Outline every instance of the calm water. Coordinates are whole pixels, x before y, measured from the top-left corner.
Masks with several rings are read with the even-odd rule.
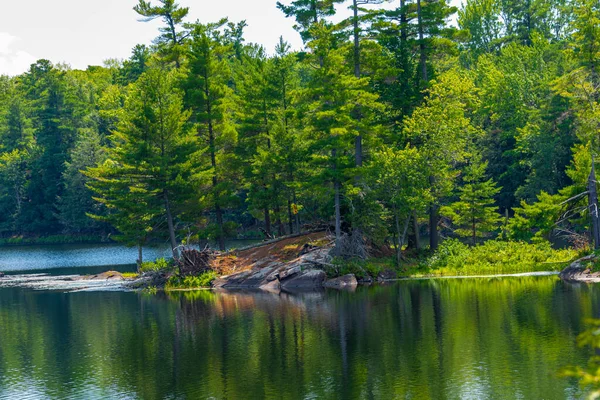
[[[6,272],[25,271],[53,270],[54,273],[64,273],[61,269],[76,267],[84,268],[95,267],[113,267],[134,265],[138,257],[137,248],[130,248],[117,244],[83,244],[81,245],[62,245],[8,246],[0,247],[0,271]],[[171,251],[167,245],[145,247],[143,253],[144,260],[148,261],[157,259],[170,257]],[[250,240],[238,240],[226,243],[228,248],[240,247],[257,242]],[[121,268],[116,268],[120,270],[128,270]]]
[[[188,398],[247,399],[347,398],[352,399],[561,399],[582,397],[576,382],[554,377],[564,365],[583,363],[590,354],[574,345],[584,317],[600,316],[600,286],[566,285],[554,277],[524,277],[514,278],[404,281],[387,287],[361,288],[355,293],[333,291],[291,295],[198,292],[166,296],[153,296],[136,293],[61,293],[0,289],[0,399],[45,398],[128,398],[153,399]]]

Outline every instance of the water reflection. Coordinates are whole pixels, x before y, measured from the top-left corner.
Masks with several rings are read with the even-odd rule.
[[[563,284],[554,277],[525,277],[502,279],[408,281],[385,287],[360,288],[354,293],[332,291],[300,294],[213,293],[208,291],[159,296],[130,293],[48,293],[10,289],[0,290],[0,398],[44,397],[61,398],[91,398],[124,397],[151,399],[174,398],[327,398],[496,399],[531,398],[558,399],[582,397],[575,382],[555,378],[555,372],[565,365],[584,362],[588,354],[574,345],[583,318],[598,314],[598,288]]]

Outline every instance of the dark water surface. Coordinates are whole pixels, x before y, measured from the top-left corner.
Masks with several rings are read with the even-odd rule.
[[[154,296],[137,293],[63,293],[10,289],[0,289],[0,399],[45,398],[124,398],[156,399],[189,398],[246,399],[331,399],[551,399],[582,398],[576,382],[555,377],[562,366],[584,363],[590,354],[575,346],[576,336],[583,330],[582,319],[600,314],[600,286],[566,285],[553,276],[539,277],[405,281],[386,287],[359,288],[355,293],[329,291],[320,293],[290,294],[213,293],[208,291]]]

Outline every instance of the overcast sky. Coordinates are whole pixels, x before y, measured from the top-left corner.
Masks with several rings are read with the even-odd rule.
[[[32,63],[41,58],[48,59],[55,63],[64,62],[78,69],[84,69],[89,65],[101,65],[104,60],[111,58],[125,59],[129,57],[132,48],[137,44],[150,44],[160,25],[159,20],[148,23],[139,22],[139,17],[132,9],[138,0],[4,0],[0,17],[0,74],[16,75],[26,71]],[[247,20],[246,41],[261,43],[271,52],[281,34],[297,49],[302,45],[298,34],[292,29],[293,21],[285,18],[276,7],[276,0],[179,0],[180,5],[190,7],[189,21],[199,20],[203,22],[215,21],[225,16],[235,22]],[[396,6],[397,0],[386,7]],[[460,0],[453,0],[453,4],[460,4]],[[347,13],[344,6],[339,12]],[[287,4],[291,0],[282,0]]]

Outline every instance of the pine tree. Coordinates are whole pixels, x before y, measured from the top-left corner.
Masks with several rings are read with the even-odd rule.
[[[184,43],[189,34],[186,30],[181,28],[189,12],[189,8],[185,7],[181,7],[173,0],[157,0],[161,5],[155,6],[149,1],[139,0],[139,3],[133,8],[137,13],[144,17],[141,21],[148,22],[160,18],[166,26],[160,28],[161,35],[154,41],[162,55],[170,61],[174,61],[178,69],[181,63],[181,56],[184,51]]]
[[[296,21],[295,29],[299,32],[302,38],[305,43],[315,38],[311,32],[311,27],[315,24],[321,22],[326,18],[335,15],[335,4],[346,0],[293,0],[290,5],[285,5],[281,2],[277,2],[277,7],[282,10],[286,17],[294,17]]]
[[[470,238],[473,245],[477,244],[478,238],[483,238],[488,237],[497,229],[502,218],[499,212],[498,207],[494,205],[494,198],[500,191],[492,179],[485,180],[485,174],[487,166],[487,162],[482,162],[480,156],[475,155],[471,159],[468,164],[463,170],[463,177],[462,181],[463,185],[459,189],[459,201],[453,203],[441,209],[441,214],[449,218],[456,228],[453,232],[462,237]]]
[[[117,208],[118,215],[123,217],[123,211],[138,212],[133,214],[140,222],[117,221],[116,226],[128,231],[140,229],[135,235],[138,242],[145,238],[145,234],[152,226],[148,224],[157,219],[166,226],[174,258],[178,256],[178,243],[175,224],[177,216],[185,211],[184,207],[193,195],[193,177],[195,172],[198,147],[195,135],[186,125],[191,114],[183,110],[182,95],[175,86],[176,73],[154,68],[143,74],[133,87],[126,100],[124,116],[116,132],[112,135],[113,147],[108,150],[107,167],[90,168],[87,175],[96,181],[89,184],[99,195],[99,200],[110,207]],[[146,206],[140,211],[136,204],[131,204],[139,194],[139,203]],[[106,187],[105,182],[114,178],[114,185]],[[115,192],[115,187],[121,189]]]
[[[321,22],[312,29],[315,39],[307,44],[312,51],[313,60],[318,60],[320,66],[314,69],[309,85],[304,91],[303,95],[306,103],[302,112],[313,165],[321,167],[316,177],[319,183],[329,182],[333,185],[335,218],[336,247],[340,248],[342,232],[342,191],[344,184],[350,179],[355,168],[353,153],[354,138],[361,132],[365,132],[369,130],[377,132],[378,126],[371,117],[376,109],[381,110],[381,105],[378,101],[378,96],[368,91],[368,80],[355,78],[344,65],[344,53],[335,47],[336,39],[332,28]],[[354,118],[353,113],[356,109],[360,109],[363,115],[361,119]]]
[[[234,118],[236,109],[235,92],[229,85],[233,77],[229,58],[233,54],[231,45],[226,44],[221,30],[227,21],[222,20],[217,23],[208,25],[196,24],[192,32],[187,75],[184,82],[186,104],[193,112],[192,119],[197,125],[197,134],[202,146],[206,146],[205,154],[208,158],[208,162],[203,164],[205,173],[210,176],[211,186],[205,190],[205,196],[202,200],[214,211],[216,222],[215,236],[221,250],[225,250],[226,225],[224,219],[224,209],[234,201],[237,179],[235,147],[238,137],[237,129]]]

